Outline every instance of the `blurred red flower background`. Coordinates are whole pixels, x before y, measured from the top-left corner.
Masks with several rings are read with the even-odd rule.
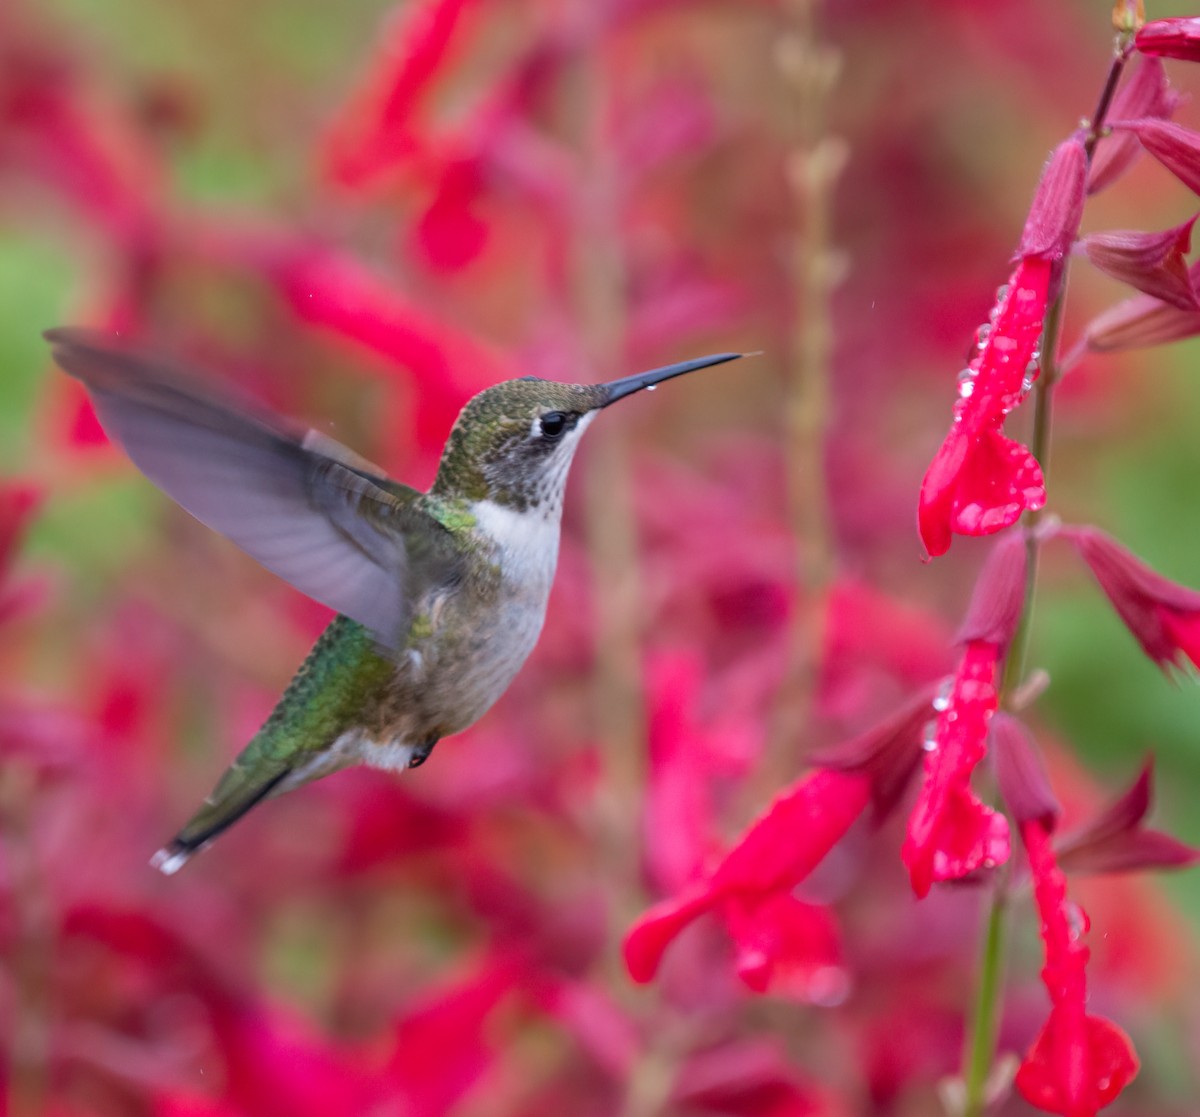
[[[1089,173],[1078,121],[1093,108],[1113,51],[1109,14],[1089,4],[622,0],[263,0],[258,4],[46,1],[0,7],[0,1037],[6,1114],[67,1117],[358,1114],[804,1117],[978,1112],[985,1086],[996,1112],[1185,1114],[1200,1096],[1199,883],[1123,871],[1190,864],[1200,835],[1196,689],[1166,687],[1154,666],[1194,662],[1200,539],[1194,350],[1137,348],[1200,333],[1190,251],[1192,168],[1194,20],[1155,24],[1117,97]],[[596,380],[714,350],[762,350],[764,355],[642,398],[591,432],[569,493],[558,577],[541,645],[498,707],[405,778],[351,770],[265,805],[174,879],[147,863],[266,714],[328,616],[159,497],[107,441],[78,385],[51,369],[39,331],[69,321],[154,339],[424,486],[461,403],[507,375]],[[1073,526],[1043,555],[1030,658],[1037,708],[1004,715],[1004,660],[1025,603],[1025,543],[951,538],[1006,528],[1042,502]],[[1065,330],[1071,373],[1058,390],[1052,482],[1028,453],[1036,343],[1084,212]],[[1000,919],[1011,936],[988,1083],[972,1085],[964,1051],[983,954]]]

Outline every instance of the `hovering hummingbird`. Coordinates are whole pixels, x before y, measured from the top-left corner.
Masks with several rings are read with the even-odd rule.
[[[540,636],[557,558],[566,475],[582,435],[601,408],[670,378],[742,357],[723,352],[596,385],[567,384],[527,377],[489,387],[466,404],[450,432],[432,488],[425,494],[390,478],[371,463],[319,432],[303,429],[249,401],[218,393],[202,379],[88,331],[57,328],[46,333],[58,365],[87,386],[102,424],[149,479],[196,517],[303,592],[337,611],[270,715],[188,823],[151,861],[168,875],[264,799],[356,763],[397,771],[423,764],[439,740],[473,725],[504,692]]]

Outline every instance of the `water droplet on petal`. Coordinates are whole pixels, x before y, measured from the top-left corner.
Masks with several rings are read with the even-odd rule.
[[[1090,922],[1086,914],[1080,906],[1072,901],[1067,901],[1063,910],[1068,923],[1068,931],[1072,941],[1077,941],[1089,930]]]
[[[851,984],[849,973],[841,966],[823,966],[815,969],[809,978],[807,985],[807,996],[812,1004],[823,1007],[834,1007],[843,1003],[849,995]]]
[[[989,324],[983,324],[977,330],[975,336],[976,347],[981,350],[985,348],[992,331],[992,326]]]
[[[922,732],[922,747],[924,751],[931,752],[936,751],[938,746],[937,737],[937,722],[934,720],[930,720],[925,725]]]
[[[951,701],[951,697],[953,690],[953,679],[947,678],[942,684],[932,701],[932,706],[935,711],[940,712],[944,711],[949,708]]]
[[[969,399],[975,390],[975,384],[972,378],[959,382],[958,394],[961,399]]]

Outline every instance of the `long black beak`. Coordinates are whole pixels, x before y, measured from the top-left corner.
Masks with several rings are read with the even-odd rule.
[[[601,386],[608,390],[602,406],[606,407],[616,401],[644,389],[651,389],[663,381],[707,367],[735,360],[746,355],[741,353],[720,353],[665,366],[612,381]]]

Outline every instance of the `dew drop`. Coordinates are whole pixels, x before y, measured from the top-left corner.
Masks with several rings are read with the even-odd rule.
[[[657,384],[651,384],[646,386],[645,390],[649,392],[654,392],[657,388]]]
[[[969,399],[974,392],[975,386],[973,379],[968,379],[960,382],[958,390],[958,394],[961,399]]]
[[[933,720],[929,720],[925,725],[922,732],[922,747],[925,752],[935,752],[938,746],[937,737],[937,723]]]
[[[951,701],[951,696],[953,689],[953,680],[948,678],[942,684],[932,701],[932,706],[935,711],[940,712],[944,711],[949,708]]]
[[[983,324],[976,330],[975,339],[976,348],[981,350],[985,348],[992,331],[992,326],[989,324]]]
[[[815,1005],[822,1007],[836,1007],[845,1001],[850,991],[850,976],[844,968],[837,966],[822,966],[814,970],[807,984],[808,999]]]
[[[1009,292],[1009,284],[1001,284],[996,290],[996,303],[1001,305],[1008,296]]]
[[[1087,915],[1080,906],[1072,901],[1068,901],[1064,906],[1064,911],[1068,924],[1069,935],[1072,941],[1078,941],[1087,931],[1090,925]]]

